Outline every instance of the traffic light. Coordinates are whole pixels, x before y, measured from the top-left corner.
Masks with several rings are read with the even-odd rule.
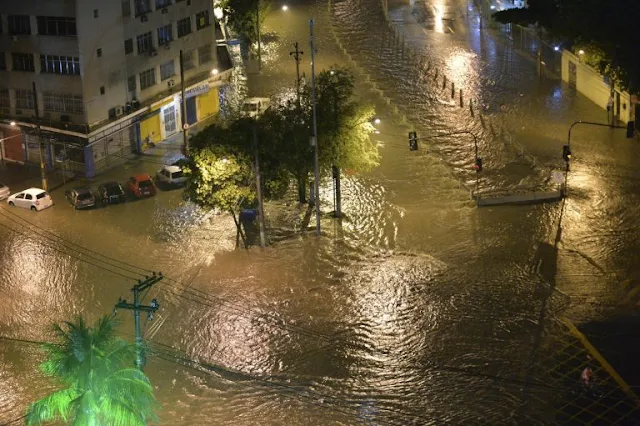
[[[627,124],[627,130],[626,137],[629,138],[633,138],[634,134],[634,128],[635,124],[634,121],[629,121]]]
[[[409,143],[410,151],[414,151],[418,150],[418,143],[417,132],[413,131],[412,131],[410,132],[409,133]]]
[[[569,145],[565,145],[564,144],[563,149],[562,157],[565,162],[569,162],[571,158],[571,152],[570,147]]]
[[[482,158],[478,157],[475,160],[475,168],[476,172],[481,172],[483,168]]]

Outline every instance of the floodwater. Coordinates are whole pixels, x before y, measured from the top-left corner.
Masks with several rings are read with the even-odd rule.
[[[424,19],[424,30],[406,27],[408,41],[424,49],[424,56],[483,107],[485,124],[457,105],[415,62],[399,54],[375,0],[346,0],[335,4],[330,15],[326,2],[290,4],[287,12],[276,8],[268,18],[264,38],[262,76],[249,76],[248,92],[255,96],[291,93],[295,80],[295,63],[289,54],[297,40],[304,52],[301,70],[309,78],[308,18],[315,17],[318,70],[348,62],[335,37],[358,64],[358,95],[375,105],[382,121],[375,139],[381,149],[381,166],[369,174],[344,176],[344,218],[340,225],[327,214],[322,220],[323,236],[319,239],[299,225],[304,212],[293,203],[267,206],[270,234],[277,242],[267,249],[236,250],[232,220],[205,213],[182,201],[180,190],[162,190],[153,198],[87,211],[72,211],[60,189],[52,191],[56,206],[38,213],[0,207],[0,289],[4,302],[0,312],[0,335],[21,339],[50,340],[49,324],[81,314],[91,319],[111,313],[119,297],[130,299],[133,281],[158,270],[167,276],[145,296],[145,303],[156,297],[162,307],[152,322],[143,320],[145,335],[157,355],[149,357],[146,368],[162,404],[161,424],[210,425],[297,424],[541,424],[553,422],[554,406],[566,397],[567,389],[543,386],[551,372],[531,370],[534,360],[554,338],[559,315],[584,320],[607,316],[601,307],[616,302],[618,281],[637,272],[632,254],[638,251],[638,146],[608,130],[575,129],[572,147],[575,159],[569,178],[570,197],[564,203],[479,209],[469,200],[469,189],[488,191],[549,185],[551,172],[557,168],[567,128],[575,119],[600,120],[603,112],[553,78],[537,79],[535,65],[507,45],[467,25],[465,10],[454,2],[442,2]],[[0,348],[0,420],[18,419],[29,402],[56,388],[35,369],[41,356],[37,346],[4,340]],[[111,171],[94,182],[125,178],[138,171],[154,172],[173,151],[170,146]],[[473,170],[473,141],[467,137],[426,138],[434,134],[468,129],[476,134],[486,169],[478,176]],[[415,128],[424,139],[418,152],[408,151],[406,132]],[[133,324],[131,312],[118,311],[123,336],[131,338]],[[323,211],[332,211],[330,181],[322,185]],[[392,3],[391,18],[399,22],[407,9]],[[513,146],[515,139],[529,156]]]

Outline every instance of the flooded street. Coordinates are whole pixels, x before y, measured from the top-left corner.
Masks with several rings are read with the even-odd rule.
[[[144,297],[160,301],[159,315],[143,324],[152,351],[145,369],[163,406],[159,414],[162,425],[553,424],[571,399],[586,355],[575,350],[576,377],[568,360],[573,353],[557,351],[558,345],[574,342],[560,319],[578,322],[606,318],[620,298],[621,281],[637,276],[639,185],[638,159],[640,144],[608,129],[575,128],[572,141],[574,159],[568,181],[569,196],[564,203],[476,208],[469,191],[549,187],[551,173],[561,167],[561,151],[569,125],[576,120],[602,121],[604,112],[553,77],[538,79],[535,65],[497,35],[474,30],[474,9],[467,19],[465,2],[427,2],[413,15],[409,4],[389,4],[390,27],[376,0],[343,0],[328,7],[326,2],[293,3],[286,12],[275,7],[265,23],[262,75],[248,75],[249,96],[276,96],[293,90],[296,64],[289,54],[297,40],[304,52],[300,71],[309,79],[308,18],[316,19],[317,72],[336,64],[356,65],[357,92],[363,101],[374,104],[382,122],[373,138],[380,145],[381,165],[369,174],[343,177],[343,223],[323,215],[321,239],[298,226],[304,212],[291,200],[267,206],[269,232],[280,237],[267,249],[236,250],[232,218],[212,215],[182,201],[181,190],[161,190],[153,198],[84,211],[74,211],[64,198],[64,187],[52,191],[55,207],[36,213],[0,205],[0,220],[0,336],[26,340],[50,341],[50,325],[81,314],[92,320],[111,312],[119,297],[131,300],[132,284],[157,270],[166,276]],[[29,403],[56,388],[36,368],[42,357],[38,346],[5,339],[0,346],[0,424],[20,417]],[[91,186],[113,179],[123,182],[136,172],[154,173],[177,148],[169,144],[98,177]],[[473,116],[433,80],[436,67],[478,104]],[[478,176],[473,169],[473,140],[467,136],[431,137],[437,134],[470,129],[476,136],[486,169]],[[399,53],[393,25],[405,33],[405,40],[422,53],[423,63]],[[133,340],[132,312],[118,311],[122,335]],[[324,213],[332,210],[332,184],[327,178],[321,189]],[[419,152],[409,152],[407,132],[414,129],[422,136]],[[633,424],[633,418],[619,415],[620,424]]]

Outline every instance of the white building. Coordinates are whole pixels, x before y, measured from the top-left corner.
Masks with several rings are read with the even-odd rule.
[[[149,141],[157,142],[181,130],[180,101],[180,53],[182,49],[186,92],[185,121],[191,124],[219,111],[218,89],[230,65],[219,64],[216,42],[218,28],[213,15],[213,1],[206,0],[1,0],[0,8],[0,138],[15,134],[18,127],[24,136],[5,140],[0,147],[3,158],[19,161],[39,161],[39,152],[34,130],[38,114],[45,142],[47,163],[51,168],[57,159],[68,159],[72,167],[90,176],[141,149]],[[223,46],[220,59],[227,64]],[[37,98],[32,97],[35,82]]]

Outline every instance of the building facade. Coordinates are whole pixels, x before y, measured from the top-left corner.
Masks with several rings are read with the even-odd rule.
[[[3,0],[0,4],[0,135],[3,158],[16,161],[40,161],[39,141],[44,141],[46,162],[50,168],[63,161],[72,169],[91,177],[101,170],[123,161],[152,142],[156,143],[182,130],[180,56],[184,70],[185,92],[185,122],[192,124],[218,112],[218,87],[225,82],[228,72],[218,62],[216,39],[221,38],[213,14],[213,2],[209,0]],[[16,127],[23,134],[23,138],[15,137]],[[40,139],[36,131],[39,124]]]

